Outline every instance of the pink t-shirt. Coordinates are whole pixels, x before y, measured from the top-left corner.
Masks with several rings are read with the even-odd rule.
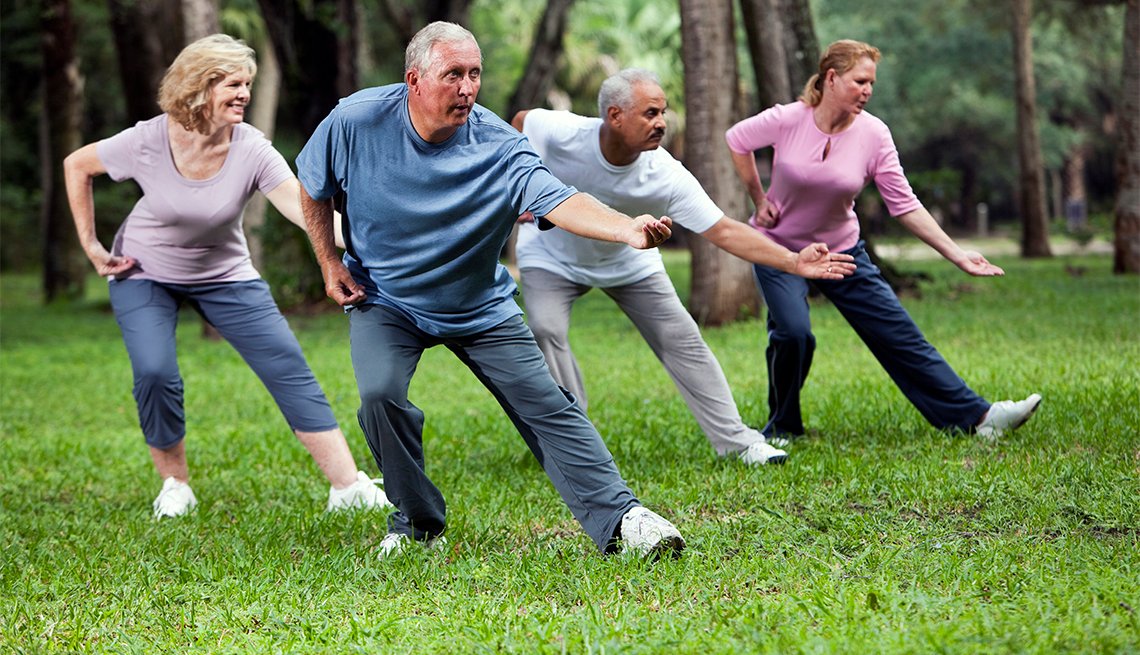
[[[191,284],[258,279],[259,275],[253,266],[242,226],[242,212],[247,201],[256,190],[266,194],[294,175],[285,160],[259,130],[246,124],[235,124],[227,157],[219,172],[207,180],[193,180],[183,177],[175,167],[168,138],[167,117],[164,113],[97,143],[97,153],[112,179],[119,181],[133,177],[144,193],[116,233],[112,254],[136,258],[137,266],[119,277],[145,279],[172,283]]]
[[[825,242],[833,252],[855,247],[859,237],[859,225],[854,209],[855,197],[870,181],[874,181],[891,215],[898,216],[923,207],[906,179],[888,128],[881,120],[866,112],[859,113],[847,130],[827,136],[815,125],[812,108],[800,101],[772,107],[735,125],[726,132],[726,139],[732,152],[744,154],[770,146],[774,148],[773,172],[767,195],[779,212],[778,222],[771,228],[756,228],[778,243],[792,250],[798,250],[814,242]],[[831,147],[825,160],[822,155],[830,139]]]

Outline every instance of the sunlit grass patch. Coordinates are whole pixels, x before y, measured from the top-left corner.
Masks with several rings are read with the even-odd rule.
[[[1107,258],[1088,258],[1002,262],[1007,278],[968,279],[944,263],[907,263],[931,274],[919,297],[903,300],[919,325],[968,383],[991,400],[1043,394],[1040,413],[1021,431],[994,442],[933,431],[905,400],[833,307],[814,300],[812,318],[819,345],[803,401],[809,436],[793,446],[787,466],[752,468],[716,456],[653,354],[610,300],[595,290],[576,305],[571,335],[591,396],[591,413],[627,480],[644,503],[678,523],[690,546],[682,559],[655,563],[597,555],[490,394],[443,348],[427,352],[411,388],[412,400],[426,412],[427,469],[449,500],[448,547],[380,563],[374,553],[386,529],[382,514],[324,515],[327,486],[260,384],[227,344],[202,340],[198,321],[187,313],[177,338],[187,391],[188,449],[199,509],[185,520],[153,522],[148,507],[159,486],[137,426],[126,355],[98,280],[82,306],[39,306],[33,277],[4,276],[0,295],[0,652],[502,652],[506,653],[811,652],[1134,652],[1140,644],[1140,337],[1140,283],[1111,275]],[[357,400],[343,315],[289,318],[363,468],[377,472],[355,420]],[[755,320],[706,331],[748,423],[762,424],[767,413],[763,321]],[[687,261],[671,251],[666,258],[679,291],[687,295]]]

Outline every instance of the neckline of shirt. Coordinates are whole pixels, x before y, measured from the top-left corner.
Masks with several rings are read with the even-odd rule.
[[[218,181],[228,169],[232,158],[233,146],[239,139],[239,131],[245,123],[236,124],[231,132],[229,147],[222,165],[214,175],[203,179],[195,179],[185,176],[178,168],[174,161],[173,148],[170,138],[168,123],[169,117],[165,112],[162,116],[161,127],[163,143],[165,148],[165,160],[169,169],[181,182],[190,186],[208,186]]]

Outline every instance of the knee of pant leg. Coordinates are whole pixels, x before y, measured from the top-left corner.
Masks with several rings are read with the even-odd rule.
[[[815,339],[809,323],[801,321],[784,321],[776,324],[769,331],[769,337],[771,341],[776,341],[784,343],[793,343],[810,348],[815,346]]]
[[[149,433],[144,434],[144,438],[148,446],[160,450],[167,450],[179,444],[184,439],[185,435],[183,434],[164,433],[160,434],[153,434]]]
[[[382,407],[389,404],[404,405],[407,401],[407,383],[387,376],[380,376],[364,384],[360,384],[359,389],[362,409]]]
[[[527,323],[537,342],[541,344],[546,343],[554,343],[558,344],[565,343],[567,335],[567,325],[560,325],[558,321],[550,320],[539,315],[527,315]]]
[[[134,391],[136,398],[155,395],[173,395],[181,398],[183,387],[182,379],[177,371],[162,367],[144,367],[135,369],[134,376]]]

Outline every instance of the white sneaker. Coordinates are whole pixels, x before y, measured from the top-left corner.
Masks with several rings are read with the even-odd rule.
[[[195,508],[197,504],[195,496],[191,488],[187,483],[181,482],[173,477],[169,477],[164,480],[162,489],[152,505],[154,518],[159,519],[166,517],[177,517],[187,514]]]
[[[441,548],[447,543],[445,538],[442,535],[425,541],[415,541],[407,535],[402,533],[388,533],[380,543],[378,554],[378,559],[383,560],[395,557],[407,551],[408,545],[413,543],[418,544],[426,550],[433,550]]]
[[[783,450],[774,447],[764,440],[760,440],[753,443],[746,449],[738,453],[739,458],[747,465],[782,464],[786,462],[788,457],[787,453]]]
[[[624,551],[637,553],[645,557],[658,557],[666,553],[678,558],[685,545],[685,541],[675,526],[666,519],[642,506],[638,506],[631,509],[623,516],[620,531]]]
[[[356,481],[347,487],[340,489],[330,488],[326,511],[330,512],[353,509],[389,509],[394,507],[378,484],[382,483],[382,479],[371,479],[364,471],[358,471]]]
[[[1039,394],[1034,393],[1024,400],[1020,401],[1000,401],[993,403],[981,422],[976,426],[976,434],[985,437],[999,437],[1006,431],[1014,431],[1031,418],[1043,399]]]
[[[791,445],[792,439],[788,437],[775,435],[777,436],[764,437],[768,444],[778,448],[785,448]]]

